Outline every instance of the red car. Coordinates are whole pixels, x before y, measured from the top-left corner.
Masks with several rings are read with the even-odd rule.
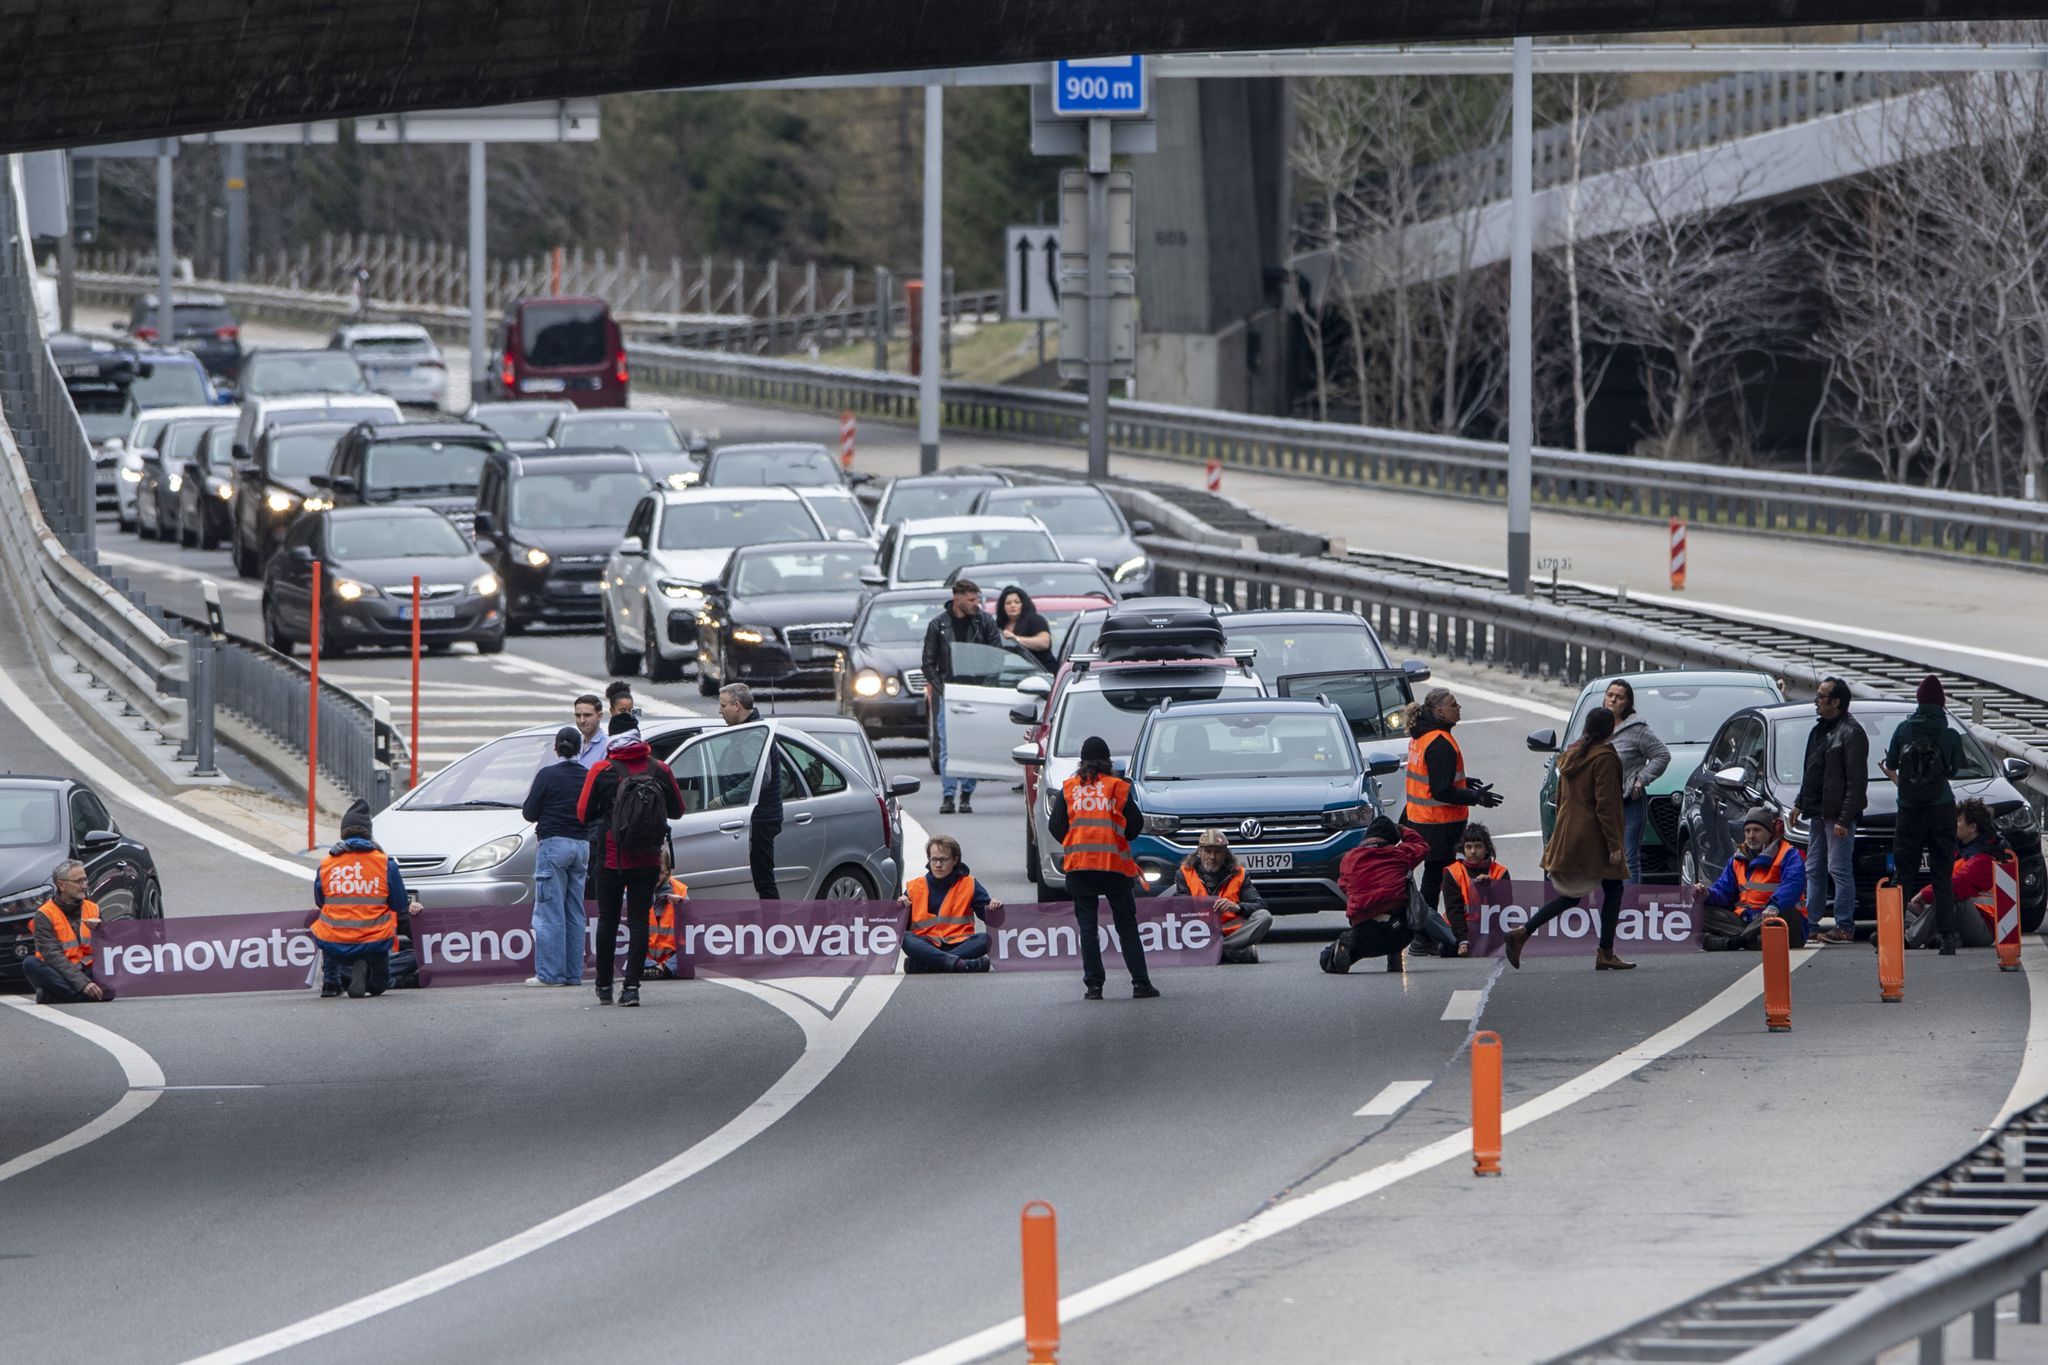
[[[560,398],[583,408],[625,407],[628,399],[629,371],[622,333],[606,301],[592,297],[543,297],[516,300],[508,305],[498,333],[496,365],[489,381],[495,396],[502,399]]]

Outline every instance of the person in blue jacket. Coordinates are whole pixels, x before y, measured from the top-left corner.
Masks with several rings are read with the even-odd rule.
[[[1805,864],[1800,850],[1782,838],[1775,814],[1761,805],[1746,812],[1740,844],[1730,862],[1706,893],[1702,944],[1707,951],[1759,949],[1763,921],[1775,913],[1786,922],[1791,947],[1803,947],[1809,930],[1805,905]]]

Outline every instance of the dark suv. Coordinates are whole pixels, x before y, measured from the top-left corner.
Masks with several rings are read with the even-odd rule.
[[[355,425],[347,422],[313,422],[268,426],[258,438],[250,459],[236,464],[230,530],[236,571],[243,578],[259,577],[267,560],[277,549],[294,520],[304,512],[321,510],[330,505],[312,480],[327,473],[336,447]]]
[[[336,447],[328,471],[310,480],[335,507],[400,503],[430,507],[444,515],[472,538],[481,473],[487,457],[503,448],[500,439],[485,426],[461,421],[358,424]]]
[[[639,457],[623,452],[559,454],[499,450],[485,460],[476,501],[475,528],[478,551],[505,585],[507,628],[516,633],[530,624],[598,625],[601,621],[604,565],[639,499],[655,485]]]
[[[126,330],[137,340],[184,348],[197,357],[211,376],[232,386],[238,378],[243,358],[238,322],[222,295],[209,293],[173,293],[172,338],[159,339],[157,297],[153,292],[139,297],[132,304]]]

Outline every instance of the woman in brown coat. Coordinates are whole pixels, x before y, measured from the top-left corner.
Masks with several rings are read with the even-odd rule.
[[[1612,712],[1596,707],[1587,716],[1582,736],[1559,760],[1556,818],[1542,861],[1558,893],[1524,925],[1507,933],[1504,949],[1511,965],[1518,968],[1522,948],[1533,931],[1582,902],[1597,884],[1602,891],[1601,930],[1595,970],[1627,970],[1636,964],[1620,959],[1613,951],[1626,869],[1621,761],[1610,741],[1615,724]]]

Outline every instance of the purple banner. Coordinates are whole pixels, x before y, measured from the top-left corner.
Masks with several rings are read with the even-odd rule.
[[[1078,926],[1071,902],[1008,904],[987,914],[993,971],[1052,970],[1080,972],[1081,964]],[[1139,931],[1148,967],[1212,967],[1220,963],[1222,939],[1212,901],[1206,898],[1157,897],[1137,900]],[[1106,903],[1099,907],[1098,938],[1106,964],[1118,964],[1121,950]]]
[[[1695,889],[1681,885],[1629,884],[1624,889],[1616,938],[1618,953],[1674,953],[1700,951],[1702,932]],[[1476,885],[1477,917],[1468,912],[1468,933],[1474,958],[1499,954],[1506,931],[1522,926],[1555,892],[1548,881],[1481,881]],[[1523,948],[1524,955],[1565,956],[1590,954],[1598,947],[1601,892],[1596,887],[1578,908],[1569,909],[1534,933]]]
[[[909,911],[894,902],[730,901],[686,902],[677,914],[678,960],[697,974],[757,979],[802,976],[853,976],[893,972],[896,966]]]

